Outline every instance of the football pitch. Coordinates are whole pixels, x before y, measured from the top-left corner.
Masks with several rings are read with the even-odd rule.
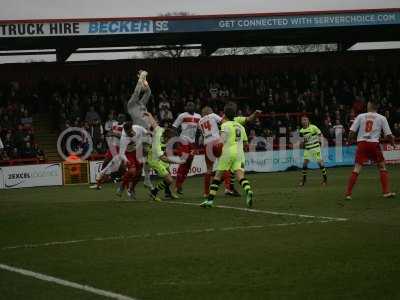
[[[208,209],[197,207],[202,200],[203,177],[191,178],[186,181],[182,199],[158,203],[149,201],[142,183],[137,188],[138,200],[131,201],[115,196],[115,186],[108,183],[101,191],[91,190],[86,186],[52,187],[0,191],[0,299],[119,299],[123,300],[142,299],[400,299],[400,290],[397,285],[400,275],[400,198],[384,199],[381,194],[377,168],[368,167],[360,176],[351,202],[343,201],[344,190],[351,168],[328,169],[329,183],[327,187],[320,186],[320,171],[310,171],[307,185],[302,188],[296,187],[301,173],[293,172],[248,175],[256,197],[253,209],[247,211],[243,198],[224,197],[221,189],[215,202],[219,207]],[[396,193],[400,180],[400,170],[398,166],[390,168],[391,184]]]

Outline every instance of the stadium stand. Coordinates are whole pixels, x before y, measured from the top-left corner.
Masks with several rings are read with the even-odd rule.
[[[36,142],[34,132],[32,112],[34,105],[33,95],[30,90],[22,90],[17,82],[11,82],[0,88],[0,138],[1,142],[0,155],[2,165],[26,163],[36,163],[44,160],[45,158],[43,151],[38,146]]]
[[[110,128],[109,124],[124,110],[133,88],[136,70],[143,68],[148,69],[154,96],[149,109],[165,124],[169,124],[182,109],[187,101],[194,101],[198,109],[207,104],[220,114],[226,101],[233,100],[239,104],[241,114],[248,115],[255,109],[260,109],[266,114],[248,128],[250,136],[273,137],[277,144],[279,138],[286,135],[289,139],[297,136],[299,116],[308,113],[313,122],[321,128],[325,136],[333,144],[336,131],[342,131],[345,137],[353,118],[364,109],[364,105],[370,98],[380,102],[380,112],[386,115],[396,136],[400,137],[400,71],[397,51],[389,52],[375,52],[307,54],[295,55],[192,58],[147,60],[103,62],[59,65],[55,64],[39,64],[11,67],[9,76],[21,79],[19,84],[11,83],[7,93],[12,94],[17,86],[21,85],[17,92],[24,93],[23,101],[9,101],[22,104],[2,109],[2,133],[9,127],[8,122],[13,122],[11,127],[21,123],[13,133],[18,145],[14,148],[7,146],[6,156],[16,158],[32,155],[21,143],[22,130],[32,136],[29,120],[32,124],[27,104],[41,113],[52,116],[49,126],[60,131],[71,126],[84,128],[90,133],[94,141],[94,154],[104,153],[106,146],[104,135]],[[10,110],[18,112],[11,121],[6,120]],[[9,144],[10,137],[2,134],[3,143]],[[32,143],[33,137],[27,139],[24,135],[24,141]]]

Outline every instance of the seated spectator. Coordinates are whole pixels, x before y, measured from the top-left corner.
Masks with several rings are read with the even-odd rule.
[[[112,126],[114,122],[117,122],[115,118],[115,116],[113,112],[108,115],[108,119],[105,124],[104,127],[105,132],[110,132],[108,131],[112,130]]]
[[[395,123],[393,127],[393,134],[396,138],[400,138],[400,123]]]
[[[12,131],[10,130],[8,130],[4,138],[3,142],[4,150],[7,154],[9,156],[11,156],[11,154],[16,148],[16,147],[13,140],[12,135]]]
[[[160,112],[163,108],[169,109],[171,108],[170,104],[166,99],[164,95],[160,95],[160,99],[161,101],[159,103],[159,108]]]
[[[9,159],[11,160],[15,159],[19,159],[21,155],[20,154],[20,150],[19,152],[18,148],[14,147],[16,148],[11,149],[11,150],[8,154]]]
[[[44,152],[44,151],[39,148],[38,144],[34,144],[33,147],[36,157],[41,160],[45,160],[46,158]]]
[[[89,130],[90,136],[92,137],[94,145],[100,142],[104,137],[104,130],[102,124],[101,124],[99,119],[97,119],[93,121],[94,122],[90,125]]]
[[[27,110],[24,110],[22,118],[20,119],[20,123],[26,127],[31,127],[33,120],[31,116],[29,116],[29,114]]]
[[[248,141],[251,143],[252,140],[257,137],[255,129],[251,129],[248,136]]]
[[[161,111],[160,109],[159,117],[161,122],[168,122],[173,120],[173,115],[171,111],[166,107],[162,107]]]
[[[25,141],[24,142],[25,135],[25,131],[23,130],[23,126],[20,124],[19,124],[16,131],[15,132],[13,136],[14,144],[15,144],[17,148],[23,148]]]
[[[400,124],[400,105],[393,114],[393,119],[392,117],[393,122],[398,123]]]
[[[0,160],[7,160],[8,158],[6,151],[4,150],[4,146],[0,135]]]
[[[13,127],[12,122],[10,120],[8,115],[6,113],[3,117],[3,120],[1,122],[1,126],[6,129],[14,128]]]
[[[100,116],[95,110],[94,106],[90,106],[89,110],[86,114],[85,119],[85,121],[90,123],[96,120],[100,120],[101,119]],[[94,95],[96,95],[95,92]],[[97,100],[97,95],[96,98]]]
[[[224,98],[228,98],[230,95],[229,88],[228,90],[227,86],[223,86],[223,88],[219,90],[219,97]]]
[[[96,153],[103,154],[107,152],[107,144],[105,139],[103,135],[101,138],[94,143],[94,150]]]
[[[219,94],[219,92],[218,85],[211,85],[209,89],[209,93],[212,100],[213,98],[213,100],[218,98]]]
[[[31,143],[27,142],[26,142],[24,147],[22,148],[21,153],[21,157],[24,158],[35,158],[37,157],[35,149],[31,146]]]
[[[86,153],[89,149],[90,145],[89,144],[89,139],[86,135],[82,134],[82,141],[79,143],[77,143],[71,147],[74,152],[78,153],[79,151],[83,151],[83,153]],[[85,121],[82,128],[84,130],[90,135],[90,126],[89,122]]]
[[[24,136],[23,138],[24,142],[33,142],[34,138],[33,132],[32,129],[28,129],[24,131]]]
[[[335,124],[333,127],[334,133],[333,138],[335,138],[337,136],[342,136],[343,138],[345,131],[344,127],[341,123],[340,119],[336,119]]]
[[[71,119],[75,119],[81,116],[81,109],[79,105],[79,99],[74,97],[73,102],[70,112],[69,118]]]

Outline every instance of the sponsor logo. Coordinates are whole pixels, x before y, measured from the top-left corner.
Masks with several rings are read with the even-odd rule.
[[[36,179],[41,179],[55,177],[60,177],[60,171],[59,164],[52,164],[45,167],[44,169],[40,170],[40,166],[34,167],[32,171],[23,171],[6,174],[5,179],[5,188],[9,188],[21,185],[28,181],[33,181]],[[19,168],[15,168],[18,170]]]

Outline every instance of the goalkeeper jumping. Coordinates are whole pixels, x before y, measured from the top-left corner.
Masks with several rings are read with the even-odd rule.
[[[148,72],[143,70],[139,70],[138,75],[138,80],[134,91],[127,104],[127,110],[131,118],[134,125],[139,125],[143,127],[148,130],[149,128],[149,123],[144,115],[147,111],[147,105],[152,93],[147,79]],[[145,186],[151,189],[153,188],[150,177],[149,167],[147,163],[144,163],[144,177],[145,175],[144,184]]]

